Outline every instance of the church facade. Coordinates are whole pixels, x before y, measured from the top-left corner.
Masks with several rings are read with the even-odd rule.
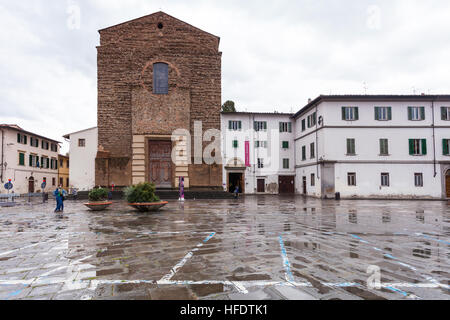
[[[95,177],[96,185],[111,186],[126,186],[147,181],[155,183],[159,188],[176,188],[180,177],[184,177],[186,188],[222,188],[222,166],[218,164],[210,165],[201,160],[193,159],[194,140],[201,141],[202,149],[208,145],[203,139],[203,133],[210,129],[220,130],[221,88],[221,62],[222,54],[219,50],[220,38],[161,12],[153,14],[104,29],[100,30],[100,44],[97,48],[98,52],[98,151],[95,163]],[[173,142],[173,131],[183,129],[188,134]],[[200,131],[193,129],[200,125]]]

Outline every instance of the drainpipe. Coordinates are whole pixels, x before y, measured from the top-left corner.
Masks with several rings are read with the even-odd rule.
[[[0,176],[1,182],[2,184],[4,181],[4,131],[2,128],[1,132],[2,136],[2,142],[1,151],[2,157],[1,155],[1,160],[0,164],[1,170]]]
[[[319,120],[318,111],[318,106],[317,103],[315,107],[316,117],[316,134],[315,132],[316,138],[316,146],[315,144],[316,151],[315,149],[316,162],[317,180],[321,179],[320,178],[319,161],[319,148],[318,141],[319,143],[318,134],[318,124]]]
[[[436,148],[435,129],[435,121],[434,98],[432,101],[432,122],[433,140],[433,155],[434,173],[434,177],[435,179],[437,175],[437,171],[436,166],[437,166],[436,161]]]

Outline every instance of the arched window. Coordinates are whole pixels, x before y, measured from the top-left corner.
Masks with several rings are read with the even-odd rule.
[[[168,94],[168,70],[169,72],[168,64],[164,63],[155,63],[153,66],[153,93],[156,94]]]

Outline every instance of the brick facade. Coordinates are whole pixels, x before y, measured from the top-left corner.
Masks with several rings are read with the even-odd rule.
[[[147,139],[169,139],[173,131],[180,128],[189,130],[194,140],[194,121],[202,121],[203,130],[220,129],[221,89],[221,53],[219,49],[219,38],[161,12],[157,13],[101,30],[98,51],[98,152],[96,162],[96,185],[106,185],[113,183],[117,186],[125,186],[149,179]],[[190,187],[222,187],[222,168],[218,165],[185,165],[185,169],[177,166],[174,172],[184,172],[188,174]],[[169,65],[169,93],[165,95],[153,95],[153,64],[157,62],[163,62]],[[173,187],[176,187],[176,175],[174,174]]]

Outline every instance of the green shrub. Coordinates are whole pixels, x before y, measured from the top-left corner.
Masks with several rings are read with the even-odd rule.
[[[97,201],[104,201],[106,200],[108,196],[108,192],[106,189],[100,188],[96,188],[92,190],[91,190],[88,196],[90,201],[96,202]]]
[[[160,202],[160,198],[154,194],[156,189],[155,184],[147,183],[140,183],[140,184],[126,188],[124,194],[125,192],[125,197],[128,203],[151,203]]]

